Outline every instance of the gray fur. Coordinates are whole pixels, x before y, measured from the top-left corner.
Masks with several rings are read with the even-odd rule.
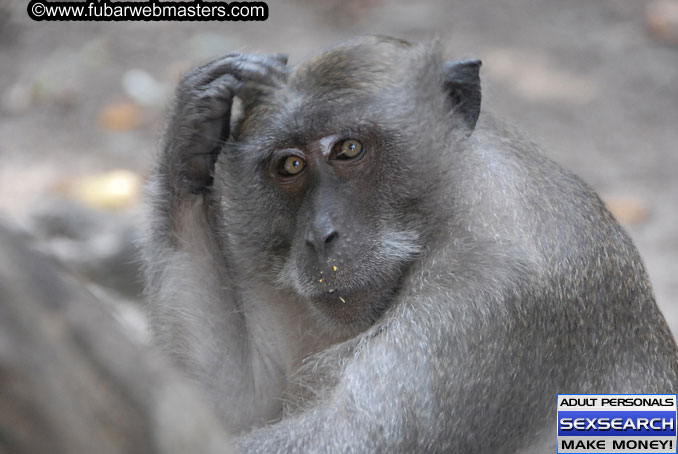
[[[413,45],[389,38],[369,37],[342,44],[292,69],[281,56],[229,56],[195,71],[182,83],[152,185],[150,231],[145,249],[148,299],[157,343],[200,384],[244,452],[464,452],[543,452],[554,449],[556,393],[674,393],[678,388],[678,351],[656,302],[636,248],[593,191],[578,178],[543,156],[528,140],[483,112],[475,125],[479,86],[468,89],[480,62],[465,62],[461,78],[451,64],[444,65],[436,45]],[[314,160],[325,138],[343,134],[364,139],[371,163],[332,175]],[[266,159],[285,149],[302,149],[309,165],[294,189],[278,187],[266,169]],[[339,232],[324,255],[311,252],[303,234],[312,221]],[[243,116],[231,121],[229,108],[235,95],[243,99]],[[344,303],[336,301],[332,286],[354,296]],[[475,93],[474,102],[464,104],[463,93]],[[447,91],[452,80],[458,90],[453,99]]]

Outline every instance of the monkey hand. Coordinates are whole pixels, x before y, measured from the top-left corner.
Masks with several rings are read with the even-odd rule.
[[[261,86],[275,87],[286,81],[288,70],[286,65],[287,56],[279,54],[271,55],[229,54],[194,70],[184,77],[178,88],[173,110],[165,136],[163,172],[168,178],[168,187],[177,190],[183,189],[194,194],[204,193],[212,184],[214,165],[223,146],[230,135],[231,112],[234,96],[240,96],[253,84]]]

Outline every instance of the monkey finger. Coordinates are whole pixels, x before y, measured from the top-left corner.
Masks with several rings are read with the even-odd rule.
[[[261,55],[255,55],[240,54],[236,55],[230,55],[212,62],[199,73],[192,77],[189,83],[196,85],[204,85],[209,83],[218,77],[224,74],[231,74],[241,80],[249,79],[264,83],[277,83],[284,82],[287,78],[289,70],[284,63],[280,60],[271,56]]]
[[[231,56],[231,58],[237,58],[254,63],[258,63],[268,67],[271,67],[279,70],[283,72],[287,71],[286,67],[288,59],[287,54],[278,53],[276,54],[241,54],[237,56]]]
[[[229,53],[209,61],[199,66],[190,72],[189,74],[198,74],[203,73],[211,67],[217,62],[221,61],[227,58],[234,58],[239,56],[243,54],[234,52]]]
[[[230,53],[201,65],[185,74],[180,82],[180,85],[188,88],[192,88],[197,86],[206,84],[220,75],[221,74],[213,74],[213,67],[226,59],[238,57],[241,54],[235,53]]]
[[[269,94],[275,90],[275,88],[269,85],[256,82],[252,81],[244,81],[239,84],[235,90],[235,96],[237,96],[246,103],[259,97],[263,95]]]
[[[224,74],[219,77],[206,86],[200,89],[199,96],[199,106],[207,111],[205,113],[207,119],[216,119],[225,115],[231,108],[233,98],[239,90],[243,83],[230,74]]]
[[[218,148],[210,152],[193,154],[187,157],[183,164],[182,175],[189,187],[190,192],[195,194],[204,192],[206,188],[210,187],[213,182],[213,172],[214,166],[219,154]]]
[[[285,64],[280,61],[268,56],[254,56],[258,58],[246,59],[242,59],[235,62],[230,67],[230,73],[242,80],[252,80],[260,83],[269,85],[282,83],[286,81],[289,72],[289,68]],[[228,62],[225,67],[229,68]]]

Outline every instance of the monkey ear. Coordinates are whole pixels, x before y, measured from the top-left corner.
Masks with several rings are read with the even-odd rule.
[[[480,112],[481,98],[481,90],[479,74],[479,70],[482,63],[480,60],[466,60],[464,61],[452,61],[444,63],[442,71],[445,91],[451,103],[452,108],[460,115],[470,131],[474,130]]]

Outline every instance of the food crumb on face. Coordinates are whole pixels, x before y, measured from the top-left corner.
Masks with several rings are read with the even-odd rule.
[[[341,302],[345,304],[346,302],[344,298],[340,296],[339,295],[339,300],[340,298]]]

